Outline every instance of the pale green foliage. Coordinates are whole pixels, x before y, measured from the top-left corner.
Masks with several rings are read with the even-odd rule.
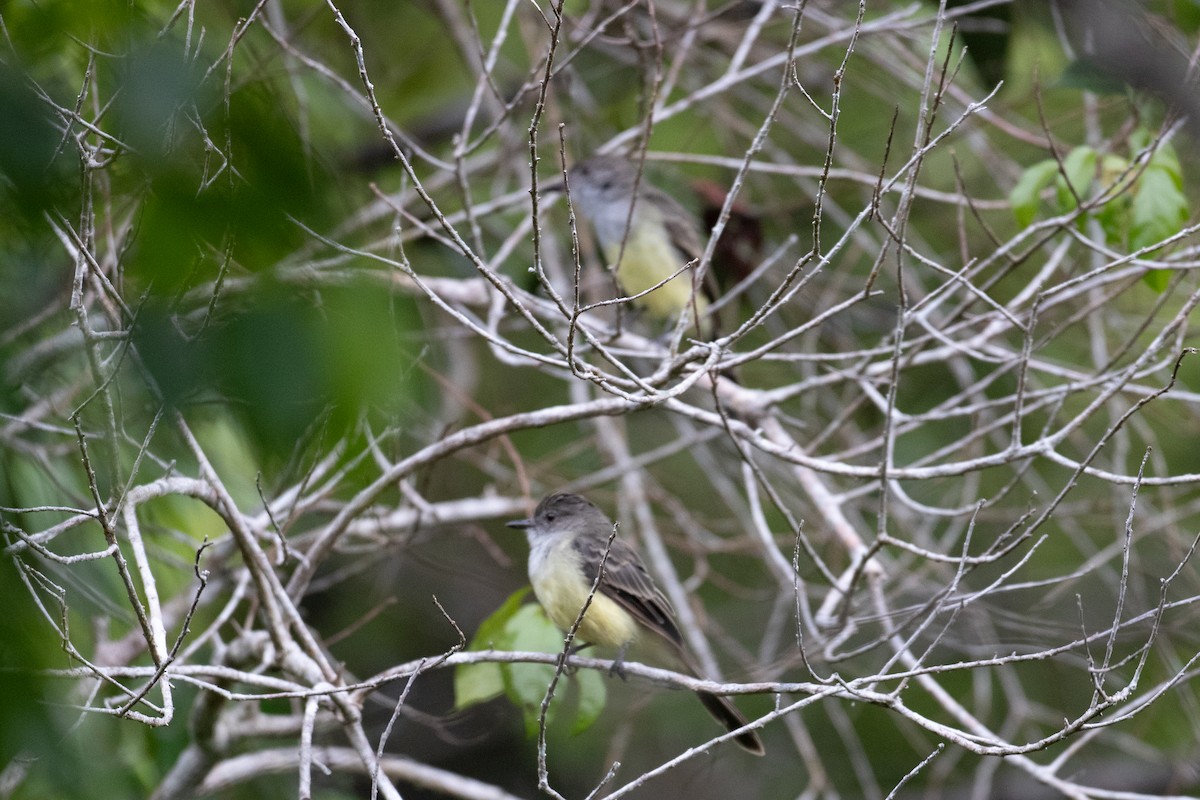
[[[523,711],[526,730],[532,736],[538,732],[541,706],[556,669],[551,665],[525,663],[487,662],[458,666],[455,676],[455,707],[460,709],[504,695]],[[481,623],[468,649],[560,653],[565,639],[538,605],[524,602],[529,592],[527,587],[515,592],[492,614]],[[559,717],[564,707],[563,694],[574,695],[571,734],[580,733],[594,723],[604,708],[607,695],[603,677],[593,670],[573,671],[559,686],[560,695],[556,696],[547,713],[548,723]]]
[[[1183,190],[1183,177],[1181,163],[1170,143],[1151,141],[1148,131],[1141,128],[1130,137],[1128,158],[1110,153],[1101,155],[1094,148],[1084,145],[1073,148],[1059,161],[1053,158],[1040,161],[1027,168],[1008,195],[1014,216],[1021,227],[1029,227],[1045,207],[1043,192],[1054,184],[1052,211],[1057,214],[1068,214],[1083,203],[1087,212],[1077,219],[1081,225],[1089,219],[1095,220],[1104,234],[1106,243],[1136,251],[1150,248],[1178,233],[1185,224],[1191,212],[1190,204]],[[1146,283],[1157,291],[1164,290],[1168,274],[1165,270],[1148,270],[1145,276]],[[1133,162],[1149,147],[1153,147],[1143,165]]]

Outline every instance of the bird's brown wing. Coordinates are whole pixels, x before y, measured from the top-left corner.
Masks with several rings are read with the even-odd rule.
[[[684,669],[695,675],[701,674],[683,644],[681,635],[674,621],[673,607],[654,583],[634,548],[619,539],[613,539],[605,563],[604,578],[597,590],[614,601],[670,644],[679,657]],[[730,698],[698,690],[697,695],[704,706],[728,731],[735,731],[748,722]],[[576,537],[575,543],[589,582],[594,582],[608,541],[595,537]],[[758,733],[751,730],[735,736],[735,741],[746,750],[758,756],[766,753]]]
[[[642,194],[653,197],[653,203],[672,209],[676,213],[664,214],[664,223],[672,243],[684,256],[689,261],[698,262],[703,254],[702,237],[694,221],[696,216],[686,209],[667,193],[652,187],[643,187]],[[718,290],[714,270],[710,264],[701,289],[707,299],[711,302],[717,298]]]
[[[646,627],[663,637],[682,653],[683,647],[682,638],[674,620],[674,611],[669,601],[653,581],[637,553],[630,545],[618,538],[613,540],[605,565],[604,577],[598,590],[617,603]],[[594,582],[608,540],[591,537],[576,537],[575,542],[589,583]]]
[[[671,213],[664,214],[664,221],[673,244],[690,260],[697,259],[702,255],[701,236],[694,223],[695,215],[686,209],[668,194],[652,186],[643,186],[641,193],[650,198],[650,205],[671,209]]]

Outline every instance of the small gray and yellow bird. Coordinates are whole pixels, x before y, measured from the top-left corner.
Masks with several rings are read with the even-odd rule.
[[[603,558],[604,574],[576,633],[583,642],[619,650],[618,662],[629,649],[648,654],[655,663],[700,677],[698,668],[686,648],[674,618],[674,610],[661,590],[657,587],[634,548],[618,537],[608,542],[614,525],[598,507],[577,494],[561,493],[549,495],[539,503],[532,518],[507,522],[508,527],[525,530],[530,547],[528,572],[535,595],[553,624],[566,631],[574,625],[594,584]],[[746,719],[728,697],[699,691],[695,692],[707,711],[730,732],[748,725]],[[733,738],[742,748],[759,756],[765,752],[761,739],[754,730],[746,730]]]
[[[568,171],[567,180],[573,207],[586,218],[594,231],[605,259],[615,266],[615,276],[622,291],[630,296],[647,293],[633,301],[655,319],[673,323],[686,311],[692,328],[705,338],[710,338],[714,331],[713,320],[707,312],[713,295],[711,282],[705,281],[703,286],[696,286],[693,269],[702,255],[701,238],[694,216],[666,193],[648,183],[644,175],[639,181],[637,165],[625,158],[611,155],[596,155],[578,163]]]

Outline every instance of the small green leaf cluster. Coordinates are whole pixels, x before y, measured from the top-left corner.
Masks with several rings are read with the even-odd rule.
[[[553,679],[555,668],[548,664],[484,662],[460,665],[455,672],[455,706],[459,710],[505,695],[522,710],[527,733],[531,736],[537,735],[542,702]],[[470,651],[490,650],[561,653],[564,634],[547,618],[540,605],[523,603],[529,591],[527,586],[515,592],[494,612],[481,623],[469,646]],[[568,685],[560,684],[559,695],[568,694],[574,702],[567,704],[553,701],[547,713],[547,725],[551,724],[568,709],[572,711],[570,731],[572,735],[582,732],[594,723],[604,708],[607,696],[603,677],[594,670],[582,670],[572,674]]]
[[[1082,207],[1081,224],[1090,219],[1095,220],[1105,235],[1106,244],[1127,248],[1132,252],[1151,248],[1178,232],[1185,224],[1190,214],[1189,202],[1183,191],[1183,175],[1179,159],[1169,143],[1154,141],[1149,131],[1140,128],[1129,137],[1129,157],[1101,152],[1084,144],[1071,150],[1061,159],[1046,159],[1027,168],[1009,194],[1009,200],[1016,220],[1022,228],[1031,225],[1043,207],[1043,191],[1054,186],[1052,207],[1056,213],[1065,214]],[[1152,269],[1145,277],[1146,283],[1159,292],[1165,289],[1169,271]]]

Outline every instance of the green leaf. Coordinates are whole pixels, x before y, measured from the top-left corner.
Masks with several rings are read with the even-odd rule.
[[[1131,196],[1129,189],[1133,176],[1128,171],[1129,161],[1114,154],[1106,154],[1100,159],[1099,176],[1098,180],[1104,190],[1105,202],[1095,210],[1094,217],[1105,234],[1105,241],[1111,245],[1123,247],[1126,243],[1129,224]]]
[[[1182,168],[1175,150],[1169,143],[1159,142],[1157,149],[1150,155],[1148,166],[1164,169],[1168,171],[1182,187]],[[1138,154],[1155,143],[1155,134],[1151,131],[1144,127],[1138,127],[1129,136],[1129,149],[1132,154]]]
[[[1062,212],[1069,211],[1077,206],[1077,197],[1082,200],[1088,196],[1088,191],[1096,175],[1097,153],[1092,147],[1080,146],[1069,152],[1063,162],[1063,171],[1066,175],[1060,175],[1057,184],[1057,194],[1059,207]]]
[[[1169,143],[1162,143],[1149,159],[1149,167],[1164,170],[1172,177],[1178,187],[1182,188],[1182,168],[1174,148]]]
[[[1129,138],[1129,149],[1131,153],[1135,154],[1139,153],[1148,146],[1153,141],[1154,137],[1150,130],[1144,127],[1139,127],[1130,133]]]
[[[517,590],[510,595],[498,609],[482,621],[475,635],[468,646],[468,650],[499,649],[507,646],[509,621],[517,614],[529,593],[531,589],[527,586]]]
[[[554,675],[554,666],[542,664],[505,664],[502,669],[505,681],[505,691],[511,701],[523,710],[527,732],[534,736],[537,732],[541,704]],[[509,620],[505,630],[508,636],[507,646],[514,650],[553,653],[560,651],[563,644],[563,634],[549,620],[540,606],[535,604],[522,605]],[[548,715],[548,721],[554,718],[558,706],[553,704]]]
[[[606,704],[607,696],[606,684],[602,674],[594,670],[582,670],[575,675],[579,698],[576,716],[572,723],[571,734],[576,735],[586,730],[598,719]]]
[[[504,694],[522,710],[526,730],[531,737],[537,734],[542,701],[554,675],[554,666],[538,664],[482,663],[458,666],[455,673],[455,707],[459,710]],[[481,623],[468,648],[474,651],[487,649],[555,653],[561,652],[564,635],[546,616],[539,604],[524,604],[530,589],[526,587],[515,592],[494,612]],[[570,683],[560,683],[556,697],[561,699],[569,692],[577,699],[575,716],[572,721],[571,733],[576,734],[590,727],[603,711],[607,697],[603,676],[591,670],[584,670],[570,677]],[[556,718],[563,704],[556,702],[550,708],[547,717],[548,723]]]
[[[1109,153],[1100,158],[1100,170],[1099,181],[1105,192],[1111,194],[1116,194],[1118,183],[1121,188],[1126,188],[1134,176],[1128,174],[1129,166],[1129,159]]]
[[[1167,288],[1172,272],[1169,270],[1159,269],[1150,270],[1144,274],[1142,279],[1144,283],[1154,291],[1159,294],[1163,293]]]
[[[1132,205],[1132,214],[1130,247],[1135,250],[1150,246],[1178,232],[1184,225],[1189,215],[1188,202],[1169,170],[1147,167],[1138,183]]]
[[[1025,170],[1009,194],[1009,201],[1018,224],[1022,228],[1028,227],[1035,217],[1040,203],[1040,192],[1051,184],[1058,171],[1058,165],[1054,160],[1048,159],[1037,163]]]
[[[504,693],[503,664],[488,662],[462,665],[456,668],[454,677],[455,709],[460,710],[492,699]],[[515,592],[494,612],[483,621],[468,646],[468,650],[475,651],[494,648],[507,649],[508,634],[507,629],[508,623],[517,612],[529,591],[527,586]]]
[[[454,677],[455,709],[460,710],[492,699],[502,694],[504,690],[504,683],[501,665],[493,662],[460,665],[456,668]]]

